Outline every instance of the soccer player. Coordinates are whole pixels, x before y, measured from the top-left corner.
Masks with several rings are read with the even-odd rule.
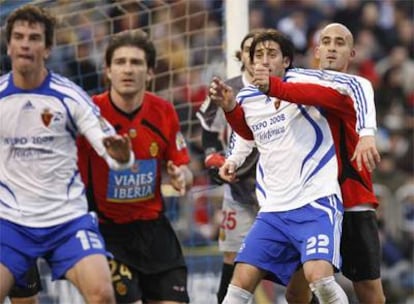
[[[385,299],[380,276],[380,248],[375,210],[378,205],[377,200],[373,192],[371,177],[369,172],[373,170],[380,159],[375,143],[374,135],[376,127],[375,116],[375,109],[372,86],[368,81],[360,77],[331,73],[322,73],[318,71],[298,70],[287,72],[287,81],[322,83],[321,79],[330,83],[337,82],[348,82],[356,91],[352,94],[355,102],[347,107],[332,102],[324,103],[317,94],[309,104],[322,106],[327,109],[328,120],[333,134],[340,168],[339,179],[343,196],[345,209],[341,245],[341,251],[343,259],[342,271],[345,276],[353,282],[355,292],[360,302],[365,303],[384,303]],[[353,37],[349,30],[341,24],[333,23],[325,27],[321,32],[320,40],[315,54],[320,63],[320,69],[345,72],[355,52],[353,48]],[[264,92],[268,86],[268,72],[266,68],[260,67],[255,70],[257,84]],[[296,303],[299,289],[297,283],[292,282],[287,291],[287,298]],[[277,90],[273,89],[270,93],[277,97]],[[298,102],[297,98],[292,100],[292,102]],[[359,113],[355,116],[353,111]]]
[[[349,83],[354,102],[347,105],[343,103],[335,103],[335,99],[327,101],[317,97],[306,104],[320,106],[325,110],[334,139],[339,167],[339,180],[345,209],[341,242],[341,251],[343,262],[342,269],[343,275],[352,281],[358,300],[362,303],[386,303],[380,276],[380,246],[377,220],[375,212],[378,202],[374,192],[370,173],[381,159],[376,148],[374,135],[376,130],[375,109],[372,84],[362,77],[346,75],[339,73],[297,69],[287,73],[288,81],[321,83],[326,82],[328,87],[338,83]],[[353,46],[353,35],[344,25],[337,23],[331,23],[321,30],[319,41],[315,55],[319,61],[319,69],[341,72],[346,72],[349,64],[355,53]],[[270,76],[267,67],[260,66],[255,69],[254,84],[269,96],[280,97],[276,82],[280,80]],[[288,288],[287,294],[294,295],[298,287],[293,285]],[[298,102],[297,98],[285,101]]]
[[[254,143],[257,147],[260,155],[257,167],[257,183],[256,192],[260,206],[260,211],[237,256],[234,275],[223,303],[248,303],[258,283],[265,277],[283,285],[287,285],[295,272],[302,266],[307,282],[321,303],[349,303],[345,294],[333,277],[334,268],[340,267],[339,243],[342,220],[342,208],[341,197],[337,180],[337,163],[333,141],[327,120],[316,107],[301,106],[267,97],[255,87],[251,86],[241,90],[237,97],[244,110],[246,121],[254,136]],[[251,47],[255,64],[264,64],[273,76],[283,77],[286,69],[291,67],[294,49],[290,40],[276,30],[267,30],[255,37]],[[227,111],[225,104],[233,99],[232,90],[221,81],[215,78],[210,89],[210,97]],[[234,171],[227,171],[228,175],[234,175]]]
[[[91,208],[97,211],[101,230],[108,249],[115,257],[109,261],[116,298],[118,303],[136,303],[141,300],[146,303],[189,303],[187,288],[187,270],[181,248],[174,231],[164,213],[164,205],[161,193],[161,183],[162,171],[165,167],[170,183],[182,196],[192,184],[193,176],[187,165],[190,161],[185,141],[179,127],[178,116],[171,103],[145,90],[148,82],[152,79],[156,60],[156,51],[152,42],[142,30],[122,32],[111,37],[105,52],[105,72],[110,84],[109,91],[92,97],[102,114],[116,129],[118,133],[127,133],[131,140],[136,161],[131,169],[118,172],[111,170],[92,149],[81,140],[79,157],[82,177],[85,179]]]
[[[237,172],[237,183],[225,183],[222,207],[223,219],[220,226],[219,239],[219,250],[223,252],[223,262],[219,287],[217,295],[218,303],[222,302],[227,291],[234,269],[234,260],[243,240],[255,219],[258,208],[256,197],[254,193],[255,185],[255,167],[258,157],[257,151],[255,148],[246,159],[243,165]],[[225,158],[222,152],[224,148],[220,137],[223,133],[226,140],[231,143],[231,129],[227,124],[223,111],[207,97],[197,114],[202,126],[202,144],[206,155],[204,163],[209,170],[211,180],[217,184],[223,184],[223,180],[218,176],[218,169],[224,164]],[[251,83],[253,75],[253,68],[250,62],[249,54],[250,46],[254,35],[260,31],[255,30],[248,33],[243,39],[241,43],[240,48],[236,53],[236,57],[242,64],[241,68],[242,74],[226,81],[226,84],[230,86],[236,92]]]
[[[0,77],[0,171],[0,304],[4,301],[13,285],[25,287],[27,270],[35,265],[37,258],[42,257],[50,264],[53,279],[66,278],[75,285],[88,303],[114,303],[114,296],[104,243],[99,231],[95,215],[87,211],[87,203],[77,165],[76,136],[82,133],[101,157],[105,159],[112,168],[122,170],[133,165],[134,157],[130,149],[129,137],[116,135],[112,127],[101,117],[98,109],[83,90],[67,79],[46,69],[45,61],[51,53],[55,21],[46,11],[34,6],[27,5],[19,8],[9,15],[6,26],[7,51],[12,63],[12,71]]]

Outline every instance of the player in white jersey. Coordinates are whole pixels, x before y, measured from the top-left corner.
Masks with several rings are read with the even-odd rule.
[[[260,207],[259,214],[237,257],[235,272],[224,303],[248,303],[259,281],[265,277],[284,285],[288,284],[293,274],[302,266],[309,285],[321,303],[348,303],[346,295],[333,278],[334,267],[340,268],[339,244],[343,209],[337,177],[337,165],[334,145],[328,123],[320,111],[316,107],[299,106],[265,96],[254,87],[248,87],[238,94],[238,101],[245,111],[245,118],[254,136],[254,142],[260,154],[257,170],[257,195]],[[260,63],[270,69],[273,75],[283,77],[285,71],[291,64],[293,57],[293,45],[287,38],[275,30],[268,30],[255,37],[251,50],[254,54],[254,63]],[[220,104],[234,97],[221,81],[215,79],[210,89],[211,98]]]
[[[378,230],[377,217],[375,211],[379,203],[375,195],[370,173],[381,159],[375,144],[375,136],[376,124],[374,94],[370,81],[360,76],[345,74],[352,59],[355,55],[354,43],[352,34],[347,27],[339,23],[330,23],[321,30],[318,44],[315,50],[315,57],[319,62],[319,68],[323,70],[292,69],[285,76],[285,80],[289,82],[298,82],[315,83],[334,88],[347,94],[350,98],[336,103],[333,98],[326,98],[326,91],[318,93],[318,89],[307,88],[305,104],[320,106],[329,121],[336,148],[339,168],[339,180],[343,197],[344,211],[343,226],[341,242],[342,270],[343,275],[352,281],[357,298],[362,303],[385,303],[380,271],[381,266],[380,245]],[[255,69],[254,83],[268,95],[281,98],[280,91],[273,82],[279,82],[279,79],[270,77],[268,69],[261,67]],[[307,283],[297,275],[295,280],[289,284],[286,294],[288,301],[296,304],[301,298]],[[297,96],[292,101],[302,103]],[[290,86],[293,90],[297,91],[298,87]],[[289,90],[283,85],[285,93]]]
[[[103,239],[99,232],[95,216],[87,212],[87,204],[77,165],[76,138],[78,134],[84,134],[98,153],[116,170],[130,167],[134,160],[127,137],[116,135],[112,127],[103,120],[85,92],[69,80],[47,70],[45,64],[52,47],[55,19],[43,10],[35,6],[27,5],[19,8],[9,16],[6,26],[7,49],[12,65],[12,71],[0,78],[0,193],[0,303],[2,303],[13,285],[25,286],[25,273],[34,265],[39,257],[44,257],[51,267],[53,279],[67,278],[76,286],[88,303],[114,303],[114,297]]]

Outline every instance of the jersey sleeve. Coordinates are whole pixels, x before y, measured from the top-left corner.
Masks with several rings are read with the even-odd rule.
[[[170,115],[168,115],[169,119],[168,122],[170,127],[166,129],[169,130],[168,139],[168,146],[166,155],[167,159],[165,160],[172,160],[174,164],[178,166],[188,164],[190,161],[189,155],[186,142],[184,137],[180,130],[178,115],[171,105],[169,108]]]
[[[355,112],[352,104],[352,100],[349,96],[342,94],[338,91],[332,88],[323,86],[319,84],[291,82],[284,82],[278,77],[274,77],[270,76],[270,87],[268,95],[274,97],[293,103],[321,107],[333,113],[341,118],[346,120],[355,118]]]
[[[247,123],[245,119],[243,108],[238,104],[237,104],[235,108],[231,111],[230,112],[226,112],[225,115],[227,121],[230,125],[234,132],[236,132],[238,135],[247,140],[252,140],[254,139],[253,134]]]
[[[230,139],[226,157],[227,159],[232,161],[235,163],[237,168],[238,168],[244,163],[246,159],[252,152],[255,145],[254,141],[250,140],[247,140],[243,138],[236,133],[232,132]]]
[[[98,107],[94,104],[90,98],[83,98],[83,101],[73,102],[74,106],[72,111],[74,123],[78,129],[79,133],[85,136],[86,138],[98,155],[105,159],[109,167],[115,170],[122,170],[132,166],[134,160],[134,156],[131,150],[130,160],[127,164],[120,163],[111,157],[107,152],[104,146],[103,141],[104,138],[116,134],[115,130],[111,124],[105,119],[101,115]]]
[[[295,69],[288,72],[286,76],[287,81],[291,82],[310,83],[316,84],[333,89],[342,94],[350,97],[350,100],[346,100],[345,104],[339,99],[330,99],[330,93],[326,91],[320,93],[320,98],[314,98],[312,105],[318,105],[330,110],[344,119],[354,118],[356,120],[355,127],[360,136],[369,135],[374,135],[377,128],[376,119],[376,114],[373,88],[369,80],[362,77],[339,72],[304,69]],[[308,91],[308,94],[317,93]]]

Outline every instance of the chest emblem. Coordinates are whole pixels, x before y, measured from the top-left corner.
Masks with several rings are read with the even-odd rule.
[[[276,110],[278,110],[280,106],[281,102],[281,100],[280,99],[276,99],[274,102],[274,106]]]
[[[50,113],[50,110],[46,108],[41,115],[41,117],[43,124],[47,127],[49,126],[51,121],[52,121],[53,115],[54,114]]]
[[[132,128],[130,130],[129,128],[128,134],[130,138],[135,138],[137,135],[137,130]]]
[[[157,143],[156,142],[152,142],[150,145],[149,150],[151,157],[155,157],[157,156],[159,151],[159,147]]]

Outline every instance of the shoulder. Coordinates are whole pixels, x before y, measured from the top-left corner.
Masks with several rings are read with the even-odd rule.
[[[236,98],[239,99],[243,99],[264,95],[262,92],[257,89],[258,88],[252,85],[248,85],[250,86],[243,87],[238,93]]]
[[[0,76],[0,92],[4,92],[7,88],[9,86],[11,77],[11,73],[7,73],[7,74]]]
[[[100,94],[94,95],[92,97],[93,102],[97,105],[99,106],[103,106],[102,105],[109,102],[109,95],[108,91],[105,92]]]
[[[172,103],[159,96],[147,91],[146,91],[144,95],[144,102],[148,104],[149,108],[160,111],[175,111]]]
[[[72,81],[65,77],[59,74],[52,72],[50,72],[49,88],[59,93],[72,99],[77,102],[84,101],[88,101],[89,103],[90,98],[88,94],[79,86]]]

